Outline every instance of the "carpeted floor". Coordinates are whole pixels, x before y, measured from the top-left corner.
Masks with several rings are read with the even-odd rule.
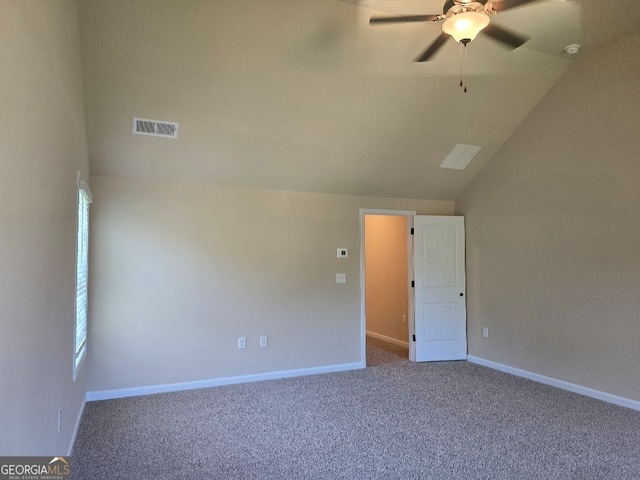
[[[367,369],[181,392],[87,403],[72,458],[73,479],[488,479],[640,479],[640,413],[465,362],[409,363],[407,350],[368,337]]]
[[[367,336],[366,363],[368,367],[380,366],[386,364],[408,362],[409,354],[408,347],[404,347],[396,345],[371,337]]]

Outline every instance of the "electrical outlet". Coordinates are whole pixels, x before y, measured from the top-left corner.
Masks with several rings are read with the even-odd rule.
[[[58,433],[61,433],[62,427],[62,409],[60,408],[58,412],[57,425],[57,429]]]
[[[483,327],[482,329],[482,333],[483,337],[488,338],[489,336],[489,331],[488,327]]]
[[[405,314],[403,314],[402,319],[402,323],[405,324],[407,323],[407,315]]]
[[[246,347],[246,337],[238,337],[238,349],[245,349]]]
[[[268,338],[265,334],[265,336],[260,336],[260,348],[266,348],[268,345]]]

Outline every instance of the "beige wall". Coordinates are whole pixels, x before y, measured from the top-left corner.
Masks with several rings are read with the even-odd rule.
[[[75,1],[0,1],[0,93],[2,109],[0,132],[0,326],[0,455],[65,455],[69,452],[75,427],[84,401],[86,363],[81,369],[79,378],[74,383],[72,374],[75,279],[76,173],[80,168],[88,179],[77,5]],[[62,407],[62,433],[57,433],[57,414]]]
[[[493,361],[640,401],[640,296],[637,291],[640,284],[640,161],[640,88],[640,38],[636,35],[601,51],[586,52],[548,94],[456,204],[458,213],[466,216],[469,354]],[[489,338],[481,338],[481,327],[489,327]]]
[[[360,269],[360,208],[415,210],[421,213],[452,214],[453,203],[289,192],[92,176],[92,188],[95,198],[92,212],[90,345],[88,390],[94,392],[215,379],[308,368],[352,364],[361,362]],[[238,336],[247,336],[247,349],[238,351],[236,344]],[[269,335],[269,348],[259,349],[259,335]],[[336,248],[349,248],[348,259],[337,259]],[[335,283],[335,273],[347,273],[347,284]]]
[[[366,331],[405,343],[408,343],[408,325],[406,321],[408,313],[408,224],[407,217],[398,215],[365,215],[365,222],[366,310]],[[403,314],[405,319],[403,323]]]

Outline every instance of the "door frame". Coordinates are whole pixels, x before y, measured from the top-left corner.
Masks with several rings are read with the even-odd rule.
[[[413,242],[410,232],[413,227],[413,221],[416,211],[402,210],[372,209],[361,208],[359,216],[360,226],[360,279],[361,323],[360,327],[361,345],[361,363],[363,368],[366,367],[366,307],[365,294],[366,290],[365,285],[366,278],[365,271],[365,215],[372,215],[395,216],[403,216],[407,217],[408,230],[407,233],[407,248],[408,276],[407,281],[409,296],[407,318],[409,337],[407,340],[409,344],[409,358],[415,358],[415,346],[411,339],[415,329],[414,314],[414,306],[413,289],[409,287],[413,278]]]

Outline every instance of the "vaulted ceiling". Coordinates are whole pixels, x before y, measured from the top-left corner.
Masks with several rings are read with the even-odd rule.
[[[615,9],[598,0],[541,0],[501,13],[491,21],[532,39],[512,52],[488,37],[480,36],[467,47],[467,94],[459,88],[460,66],[459,46],[450,39],[430,62],[414,63],[413,59],[440,34],[440,25],[427,23],[369,26],[371,15],[440,13],[443,0],[160,0],[81,0],[81,22],[91,174],[189,181],[303,191],[450,200],[455,199],[522,122],[575,58],[562,53],[566,44],[583,44],[582,54],[634,29],[640,16],[636,0],[619,0]],[[133,116],[179,123],[178,140],[134,135],[131,128]],[[444,169],[439,165],[456,144],[480,145],[481,150],[465,171]],[[623,7],[633,12],[620,16]]]

